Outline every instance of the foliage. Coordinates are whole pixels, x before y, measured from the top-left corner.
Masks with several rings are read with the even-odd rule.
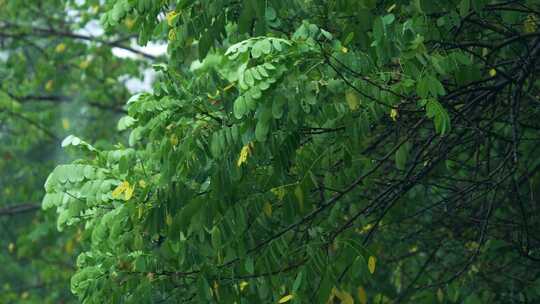
[[[77,270],[71,279],[71,290],[83,303],[337,303],[509,303],[534,303],[540,299],[538,221],[540,160],[537,156],[539,103],[540,7],[537,1],[456,0],[442,1],[307,0],[271,1],[183,0],[173,1],[123,0],[107,1],[99,18],[109,36],[126,31],[136,34],[141,46],[151,41],[168,41],[167,62],[152,66],[161,76],[151,92],[136,94],[125,103],[126,115],[117,122],[121,137],[109,140],[116,145],[96,142],[96,138],[77,131],[61,143],[79,159],[56,167],[46,180],[42,207],[57,210],[57,228],[70,237],[79,231]],[[69,48],[56,45],[53,52],[62,53]],[[3,106],[17,112],[12,100]]]

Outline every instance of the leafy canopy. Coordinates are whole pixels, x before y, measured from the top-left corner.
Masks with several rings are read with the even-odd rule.
[[[111,32],[128,19],[140,43],[168,40],[168,62],[153,66],[161,75],[152,92],[137,94],[126,102],[127,115],[117,125],[127,138],[112,149],[102,149],[75,136],[66,137],[62,145],[87,155],[71,164],[58,166],[47,179],[43,208],[57,208],[59,230],[74,225],[86,230],[85,250],[77,259],[78,270],[71,280],[71,290],[85,303],[215,302],[224,303],[298,303],[355,302],[474,303],[533,301],[540,296],[538,273],[530,270],[538,262],[537,211],[540,161],[536,153],[539,82],[536,78],[540,53],[539,4],[535,1],[452,0],[448,1],[297,0],[253,1],[180,1],[110,0],[100,22]]]

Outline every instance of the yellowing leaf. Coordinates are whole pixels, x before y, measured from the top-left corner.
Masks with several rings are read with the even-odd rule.
[[[124,197],[125,201],[128,201],[133,195],[135,187],[135,185],[131,186],[130,187],[128,182],[128,186],[124,193],[125,195]]]
[[[243,165],[241,164],[247,163],[248,156],[252,153],[253,142],[252,144],[251,142],[242,147],[237,163],[238,168],[239,167]]]
[[[284,187],[276,187],[269,190],[281,201],[284,197],[286,193],[286,192]]]
[[[145,181],[141,179],[138,183],[141,188],[146,188],[146,184],[147,185]]]
[[[278,302],[279,304],[288,302],[293,299],[293,295],[292,294],[288,294],[290,295],[287,295],[281,298]]]
[[[176,33],[174,29],[170,29],[168,33],[168,37],[169,41],[174,41],[176,38]]]
[[[88,68],[90,64],[90,60],[85,60],[83,61],[79,64],[79,66],[80,68],[84,70],[84,69]]]
[[[495,77],[497,74],[497,73],[496,69],[490,69],[489,74],[491,77]]]
[[[169,11],[166,15],[167,24],[170,26],[173,26],[174,24],[175,18],[180,14],[174,11]]]
[[[214,280],[213,284],[213,288],[212,286],[213,290],[214,294],[215,294],[218,301],[219,303],[219,285],[216,280],[215,282]]]
[[[131,30],[133,27],[135,23],[135,20],[131,18],[126,18],[126,20],[124,22],[127,28]]]
[[[360,105],[360,103],[358,95],[354,91],[350,90],[345,93],[345,98],[348,105],[351,110],[354,111],[358,109]]]
[[[479,246],[479,244],[478,243],[474,241],[470,241],[465,244],[465,248],[468,250],[472,251],[476,250]]]
[[[72,240],[68,240],[65,245],[65,249],[66,253],[71,254],[73,251],[74,245]]]
[[[63,118],[62,121],[62,126],[64,130],[68,130],[70,126],[70,124],[69,119],[65,118]]]
[[[235,83],[234,82],[228,85],[221,90],[226,91],[227,91],[235,86]]]
[[[173,219],[171,215],[167,212],[166,217],[166,224],[167,226],[171,226],[173,222]]]
[[[361,233],[366,233],[370,231],[373,227],[373,224],[369,223],[370,224],[365,225],[360,232]]]
[[[242,291],[247,287],[249,283],[245,281],[241,281],[243,282],[240,282],[239,287],[240,287],[240,291]]]
[[[272,213],[272,206],[269,202],[265,202],[263,206],[263,212],[264,212],[266,216],[271,217]]]
[[[390,112],[390,116],[393,121],[397,121],[397,119],[399,115],[398,111],[396,110],[398,109],[392,108]]]
[[[178,136],[177,138],[176,134],[172,134],[170,138],[170,142],[172,146],[174,146],[178,145],[179,141]]]
[[[63,53],[66,49],[66,45],[63,43],[61,43],[57,45],[55,49],[55,52],[58,53]]]
[[[218,98],[219,96],[219,92],[221,91],[217,90],[216,91],[214,95],[213,95],[209,93],[207,93],[208,98],[212,100],[214,100]]]
[[[368,269],[371,274],[373,274],[375,272],[376,266],[376,258],[374,256],[370,256],[368,260]]]
[[[25,291],[21,294],[20,298],[21,296],[21,299],[25,300],[26,299],[29,297],[29,292]]]
[[[530,14],[526,19],[524,23],[524,31],[527,33],[532,33],[536,31],[537,27],[537,19],[534,15]]]
[[[393,11],[396,7],[396,4],[395,3],[391,5],[387,10],[388,13],[392,12],[392,9]]]
[[[348,292],[342,291],[339,290],[334,287],[332,291],[332,292],[335,296],[339,298],[342,304],[354,304],[354,300],[353,298]]]
[[[54,87],[54,82],[53,80],[49,80],[45,85],[45,90],[48,91],[52,91]]]
[[[358,296],[360,303],[361,304],[367,304],[367,294],[365,289],[361,286],[359,287],[358,288]]]
[[[132,198],[134,192],[135,186],[136,185],[131,186],[128,181],[124,181],[116,187],[113,191],[112,193],[112,197],[116,199],[119,198],[122,193],[124,194],[124,200],[127,201]]]
[[[127,182],[123,182],[120,184],[113,190],[112,195],[113,198],[118,198],[125,190],[127,186]]]
[[[9,243],[8,247],[8,251],[11,253],[13,253],[15,249],[15,244],[13,243]]]
[[[444,299],[444,294],[441,288],[440,287],[437,291],[437,298],[440,303],[443,303]]]
[[[349,50],[345,47],[342,47],[341,50],[343,53],[347,53],[348,51]]]

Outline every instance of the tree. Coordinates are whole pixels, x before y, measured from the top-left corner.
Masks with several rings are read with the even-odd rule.
[[[487,0],[413,1],[300,1],[174,1],[110,1],[100,21],[112,32],[130,19],[140,42],[168,40],[168,62],[153,67],[162,74],[152,93],[137,94],[127,101],[127,113],[118,124],[126,139],[112,148],[103,148],[75,136],[66,137],[62,145],[85,155],[71,164],[57,166],[47,180],[43,207],[57,209],[59,229],[76,226],[83,230],[84,251],[77,259],[78,270],[71,280],[71,290],[85,303],[215,302],[224,303],[287,303],[366,302],[531,303],[539,300],[538,261],[538,191],[540,160],[537,156],[540,36],[538,29],[540,7],[537,1],[491,1]]]
[[[0,1],[0,237],[0,303],[57,303],[76,302],[69,289],[69,281],[75,270],[75,261],[82,248],[77,245],[83,231],[74,226],[61,235],[57,230],[54,210],[41,212],[40,202],[44,194],[43,184],[48,174],[58,162],[66,162],[74,159],[60,151],[61,140],[73,131],[93,141],[102,140],[97,145],[105,148],[109,145],[104,141],[120,137],[115,133],[116,121],[124,111],[121,107],[130,93],[124,84],[126,78],[138,78],[154,57],[130,46],[129,22],[112,33],[99,34],[99,18],[104,8],[99,7],[99,1],[86,1],[83,5],[78,1]],[[120,58],[114,55],[113,49],[131,53],[133,58]]]

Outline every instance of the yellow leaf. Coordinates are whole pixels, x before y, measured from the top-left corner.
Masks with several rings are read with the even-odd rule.
[[[388,14],[389,13],[396,8],[396,4],[395,3],[391,5],[387,10]]]
[[[359,288],[358,286],[358,297],[360,301],[360,304],[367,304],[367,294],[365,290],[361,285]]]
[[[341,50],[343,53],[347,53],[348,51],[349,50],[345,47],[342,47]]]
[[[179,141],[178,136],[177,138],[176,134],[172,134],[170,138],[170,142],[172,146],[174,146],[178,145]]]
[[[48,91],[52,91],[54,88],[54,82],[53,80],[49,80],[45,85],[45,90]]]
[[[271,217],[272,213],[272,206],[269,202],[265,202],[263,206],[263,212],[264,212],[266,216]]]
[[[90,60],[85,60],[83,61],[79,64],[79,66],[80,68],[84,70],[84,69],[88,68],[90,64]]]
[[[530,14],[526,19],[524,23],[524,31],[527,33],[532,33],[536,31],[537,27],[537,19],[534,15]]]
[[[392,108],[390,112],[390,116],[393,121],[397,121],[397,119],[399,115],[398,111],[396,110],[398,109]]]
[[[474,241],[470,241],[465,244],[465,248],[468,250],[472,251],[476,250],[479,246],[479,244],[478,243]]]
[[[74,245],[72,240],[68,240],[65,245],[65,249],[66,253],[71,254],[73,251]]]
[[[269,190],[281,201],[284,197],[286,193],[286,192],[284,188],[285,187],[276,187]]]
[[[141,188],[146,188],[146,184],[147,185],[145,181],[141,179],[138,183]]]
[[[444,299],[444,294],[441,288],[440,287],[437,291],[437,298],[440,303],[443,303]]]
[[[345,93],[345,98],[348,105],[351,110],[354,111],[358,109],[360,105],[360,104],[358,96],[355,91],[350,90]]]
[[[368,260],[368,268],[370,273],[373,274],[375,272],[376,266],[376,258],[374,256],[370,256]]]
[[[66,49],[66,45],[63,43],[61,43],[57,45],[55,49],[55,52],[58,53],[63,53]]]
[[[252,144],[251,142],[242,147],[237,163],[238,168],[239,167],[243,165],[241,164],[247,163],[248,156],[252,153],[253,142]]]
[[[497,73],[496,69],[490,69],[489,74],[491,77],[495,77],[497,74]]]
[[[180,14],[174,11],[171,11],[166,14],[167,25],[172,26],[174,25],[175,18]]]
[[[127,201],[132,198],[135,187],[135,185],[131,186],[130,187],[128,182],[128,187],[126,189],[124,195],[125,193],[125,198],[124,196],[125,201]]]
[[[293,295],[292,294],[288,294],[290,295],[287,295],[281,298],[278,302],[279,304],[288,302],[293,299]]]
[[[373,227],[373,224],[369,223],[370,224],[365,225],[360,232],[361,233],[366,233],[370,231]]]
[[[353,298],[348,292],[342,291],[339,290],[334,287],[333,292],[341,301],[342,304],[354,304],[354,300]]]
[[[170,29],[168,33],[168,38],[170,41],[174,41],[176,38],[176,33],[174,29]]]
[[[219,303],[219,285],[216,280],[215,282],[214,280],[213,287],[213,291],[216,296],[216,297]]]
[[[133,27],[135,23],[135,20],[131,18],[126,18],[126,20],[124,22],[127,28],[131,30]]]
[[[121,183],[113,190],[112,195],[112,197],[116,199],[117,198],[119,198],[122,193],[124,193],[129,186],[129,183],[126,181],[125,181]]]
[[[22,293],[20,297],[22,298],[20,299],[24,299],[23,300],[28,298],[29,297],[29,293],[26,291]]]
[[[236,85],[235,84],[234,82],[230,84],[223,88],[223,91],[227,91]]]
[[[65,118],[63,118],[62,121],[62,126],[64,130],[68,130],[70,126],[70,124],[69,119]]]
[[[13,243],[9,243],[8,247],[8,251],[11,253],[13,253],[15,249],[15,244]]]
[[[242,291],[247,287],[249,283],[245,281],[241,281],[243,282],[240,282],[239,287],[240,287],[240,291]]]

